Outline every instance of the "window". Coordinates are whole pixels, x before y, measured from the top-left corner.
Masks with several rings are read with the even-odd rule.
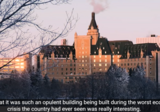
[[[93,61],[96,62],[96,60]]]
[[[94,57],[95,59],[95,54]]]
[[[105,61],[106,62],[107,62],[106,58]]]
[[[96,66],[96,64],[93,65]]]
[[[19,66],[15,66],[15,68],[19,68]]]
[[[63,68],[60,69],[63,70]]]
[[[105,59],[107,57],[105,54]]]
[[[84,56],[81,57],[84,58]]]
[[[99,66],[102,66],[100,63]]]
[[[75,71],[75,68],[74,69]]]
[[[61,74],[63,75],[63,71]]]
[[[98,57],[101,58],[101,55]]]
[[[67,71],[67,68],[66,69]]]
[[[81,65],[84,66],[84,64]]]
[[[72,70],[72,68],[69,69]]]
[[[19,59],[14,60],[17,61],[19,61]]]
[[[119,63],[119,58],[118,61]]]
[[[101,59],[98,61],[101,62]]]
[[[107,66],[107,64],[104,65]]]
[[[66,71],[66,76],[68,74]]]

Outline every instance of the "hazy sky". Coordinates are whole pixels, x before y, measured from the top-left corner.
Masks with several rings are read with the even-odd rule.
[[[134,43],[136,42],[136,38],[142,37],[146,37],[152,34],[160,35],[160,0],[107,0],[107,4],[105,4],[105,0],[99,0],[103,6],[107,6],[107,8],[103,11],[97,14],[96,15],[96,21],[99,28],[100,35],[105,37],[109,40],[130,40]],[[46,9],[44,10],[34,12],[37,14],[38,18],[37,22],[42,22],[43,25],[52,25],[54,29],[59,29],[56,31],[60,31],[63,27],[64,24],[66,20],[66,12],[70,13],[73,8],[74,8],[74,14],[75,18],[78,14],[79,20],[77,23],[75,28],[69,33],[67,37],[65,37],[68,41],[68,45],[72,45],[74,41],[74,34],[76,31],[78,35],[85,35],[87,34],[87,30],[91,20],[91,14],[93,10],[93,6],[91,4],[91,0],[72,0],[69,4],[57,5],[59,6],[48,5]],[[60,44],[60,40],[63,38],[59,38],[58,40],[53,43],[54,44]]]

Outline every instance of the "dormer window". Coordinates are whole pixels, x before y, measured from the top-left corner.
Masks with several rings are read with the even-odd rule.
[[[104,47],[103,48],[104,50]]]
[[[93,53],[96,54],[96,51]]]

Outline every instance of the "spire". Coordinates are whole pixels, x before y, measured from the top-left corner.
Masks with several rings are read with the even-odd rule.
[[[95,19],[95,14],[96,13],[92,12],[92,19],[90,24],[88,30],[91,29],[92,25],[94,29],[98,29]]]

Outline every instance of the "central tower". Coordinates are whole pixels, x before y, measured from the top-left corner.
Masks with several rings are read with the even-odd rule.
[[[87,36],[91,36],[92,38],[90,39],[92,39],[91,43],[92,45],[96,45],[97,40],[98,40],[100,33],[99,35],[99,30],[95,20],[95,14],[96,13],[92,12],[92,17],[91,22],[89,26]]]

